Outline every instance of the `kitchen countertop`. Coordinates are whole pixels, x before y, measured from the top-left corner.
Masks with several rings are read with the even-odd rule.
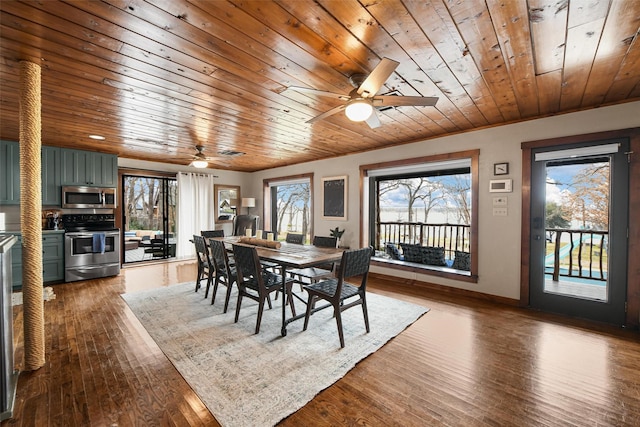
[[[0,230],[0,235],[13,234],[21,234],[21,230],[2,230],[1,232]],[[42,230],[42,234],[64,233],[66,231],[63,229],[56,230],[52,230],[46,229],[48,230]]]

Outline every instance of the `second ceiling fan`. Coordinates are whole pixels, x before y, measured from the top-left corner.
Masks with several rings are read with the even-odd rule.
[[[384,57],[368,76],[357,74],[350,77],[350,81],[354,88],[348,95],[308,88],[292,86],[287,89],[312,95],[327,97],[344,101],[345,103],[329,110],[307,121],[308,124],[321,120],[344,110],[347,117],[353,121],[364,121],[372,128],[380,127],[380,121],[374,107],[415,106],[434,106],[439,98],[436,97],[381,95],[375,95],[400,63]]]

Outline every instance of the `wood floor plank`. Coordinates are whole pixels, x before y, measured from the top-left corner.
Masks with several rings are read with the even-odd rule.
[[[417,286],[395,284],[386,277],[371,276],[369,291],[429,307],[431,311],[358,365],[335,384],[319,393],[311,402],[281,422],[281,426],[373,425],[398,426],[448,425],[457,426],[548,426],[565,425],[640,426],[640,335],[636,332],[497,304],[450,293],[439,294]],[[184,261],[122,269],[120,276],[53,286],[57,298],[45,303],[47,363],[40,370],[20,374],[13,419],[2,422],[2,426],[215,426],[219,424],[139,323],[119,294],[126,292],[192,281],[196,273],[195,263]],[[23,368],[22,307],[15,307],[14,316],[17,369]]]

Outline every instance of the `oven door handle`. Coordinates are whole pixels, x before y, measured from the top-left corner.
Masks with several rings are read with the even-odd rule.
[[[89,234],[76,234],[66,233],[67,238],[93,238],[93,235],[97,233],[101,233],[98,231],[97,232]],[[103,233],[107,236],[116,236],[120,233],[116,232],[105,232]]]

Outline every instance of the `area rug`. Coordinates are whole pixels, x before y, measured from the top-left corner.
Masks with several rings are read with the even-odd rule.
[[[46,301],[52,300],[56,298],[55,294],[52,287],[43,287],[43,300]],[[18,306],[23,304],[23,292],[14,292],[11,294],[12,298],[12,306]]]
[[[222,426],[265,426],[274,425],[306,404],[317,394],[341,378],[361,360],[377,350],[427,312],[428,308],[371,293],[367,294],[368,309],[371,333],[366,333],[361,309],[357,306],[343,313],[345,348],[341,350],[336,325],[331,309],[322,310],[311,317],[307,331],[302,331],[303,319],[289,324],[286,337],[281,337],[281,298],[275,302],[273,309],[265,309],[259,335],[254,335],[257,306],[252,300],[244,298],[238,324],[234,322],[236,292],[233,293],[228,313],[222,313],[225,289],[219,290],[216,302],[212,307],[209,299],[204,299],[204,289],[194,293],[194,283],[186,283],[167,287],[125,294],[121,296],[160,348],[202,400]],[[296,306],[301,313],[305,304],[298,302]]]

